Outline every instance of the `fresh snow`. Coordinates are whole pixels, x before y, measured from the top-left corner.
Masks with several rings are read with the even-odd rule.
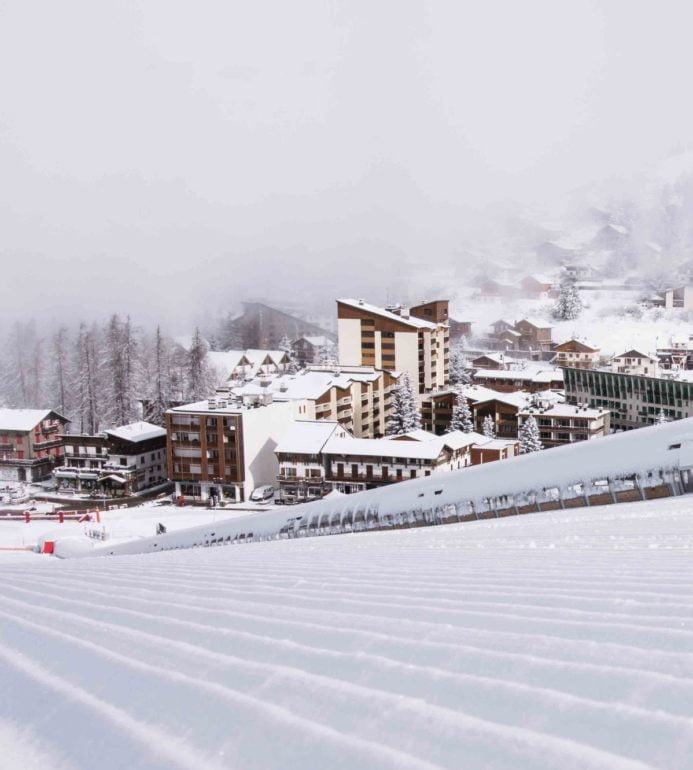
[[[432,528],[282,541],[148,555],[67,561],[43,557],[0,564],[0,732],[4,770],[37,767],[110,770],[351,768],[580,769],[688,768],[693,749],[693,497],[540,514]]]

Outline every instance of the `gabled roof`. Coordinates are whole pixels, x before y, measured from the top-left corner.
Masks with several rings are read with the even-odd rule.
[[[108,435],[124,440],[136,443],[150,439],[162,437],[166,435],[166,430],[159,426],[144,421],[140,421],[126,425],[103,431]]]
[[[555,351],[564,352],[568,351],[583,352],[599,352],[600,349],[592,347],[576,339],[571,339],[557,345],[552,349]]]
[[[253,366],[260,366],[269,363],[279,366],[288,361],[288,355],[285,351],[279,350],[247,349],[245,353],[246,358],[250,361]]]
[[[652,359],[652,356],[647,355],[640,352],[634,349],[628,351],[615,356],[615,358],[641,358]]]
[[[551,325],[544,321],[538,319],[532,318],[523,318],[515,324],[515,328],[521,323],[525,323],[534,327],[538,329],[548,329],[553,328]]]
[[[61,420],[67,423],[69,420],[53,410],[49,409],[22,409],[0,408],[0,430],[10,431],[25,432],[31,431],[34,427],[44,420],[50,417]]]
[[[337,302],[357,310],[376,315],[404,325],[419,329],[434,329],[438,326],[431,322],[411,316],[405,318],[387,310],[356,299],[337,299]]]

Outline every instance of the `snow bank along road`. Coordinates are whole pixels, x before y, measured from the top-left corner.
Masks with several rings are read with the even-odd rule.
[[[443,527],[250,544],[245,546],[70,561],[36,557],[0,564],[0,726],[4,761],[23,770],[32,766],[86,770],[240,768],[533,768],[691,768],[693,745],[693,497],[684,497],[601,508],[577,509]]]

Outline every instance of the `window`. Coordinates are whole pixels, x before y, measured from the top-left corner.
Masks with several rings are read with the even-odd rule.
[[[127,459],[124,457],[120,457],[119,460],[120,465],[122,466],[126,466],[127,464]]]

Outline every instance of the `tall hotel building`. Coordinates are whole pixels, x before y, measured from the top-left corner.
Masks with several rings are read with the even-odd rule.
[[[338,311],[339,361],[342,366],[355,366],[364,365],[391,371],[406,372],[416,392],[420,395],[446,387],[448,383],[449,339],[448,300],[435,301],[412,307],[407,311],[400,306],[383,309],[357,299],[341,299],[337,301]]]

